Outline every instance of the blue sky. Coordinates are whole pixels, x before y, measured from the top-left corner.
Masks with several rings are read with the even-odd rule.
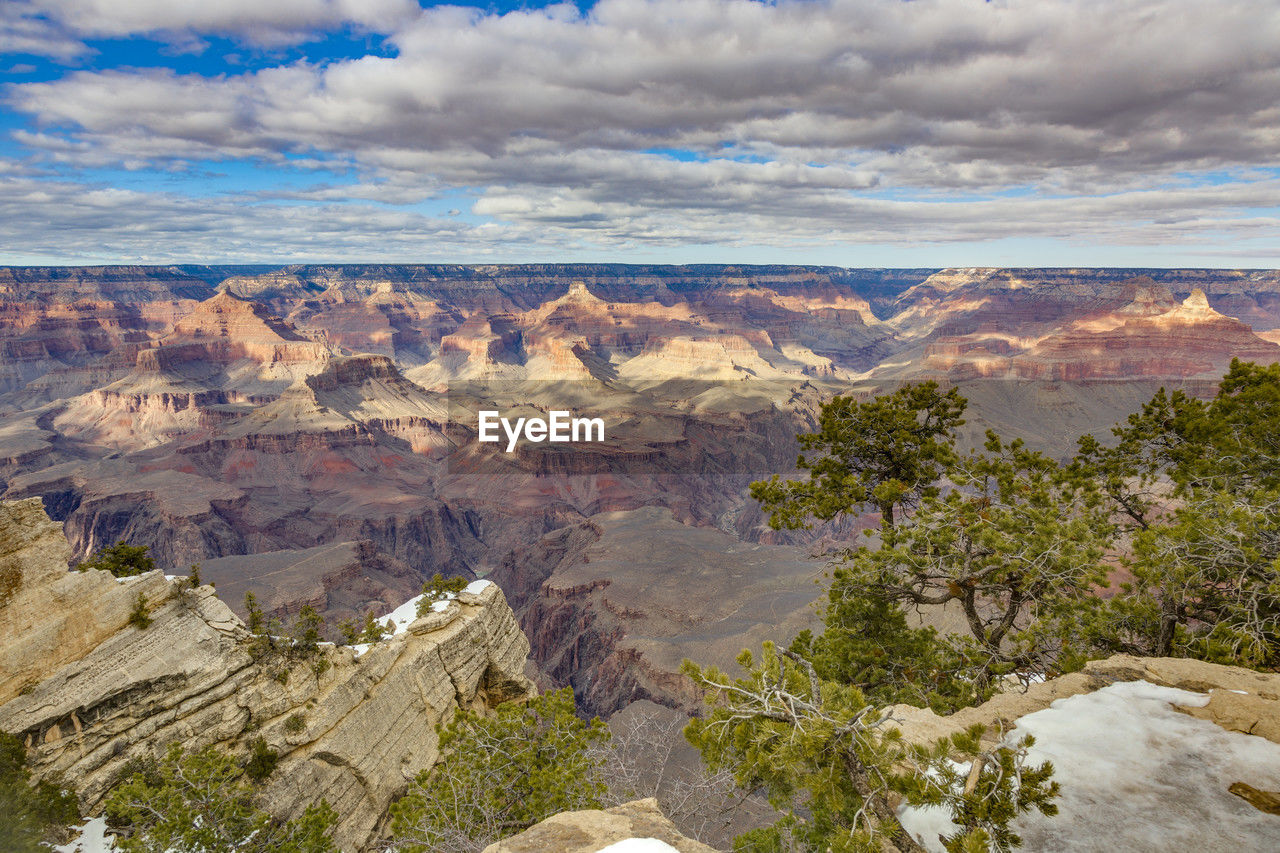
[[[1169,0],[784,0],[602,0],[596,4],[498,3],[434,5],[405,0],[10,0],[0,7],[0,264],[355,261],[492,262],[610,261],[839,264],[846,266],[1280,266],[1280,6],[1267,0],[1190,4]]]

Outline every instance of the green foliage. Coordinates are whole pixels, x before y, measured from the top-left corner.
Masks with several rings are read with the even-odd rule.
[[[246,625],[249,631],[256,635],[262,635],[265,631],[265,621],[263,612],[258,602],[256,597],[251,590],[245,593],[244,606],[247,613],[247,621]]]
[[[1053,768],[1050,762],[1028,767],[1024,759],[1035,738],[1028,735],[1013,743],[986,750],[982,742],[984,726],[978,725],[939,741],[932,749],[914,747],[916,766],[930,768],[927,778],[917,775],[908,779],[908,799],[914,803],[948,806],[959,831],[943,839],[944,847],[951,853],[967,853],[971,850],[1005,852],[1021,846],[1022,840],[1009,826],[1019,816],[1034,809],[1047,816],[1055,816],[1059,810],[1052,801],[1060,794],[1060,786],[1052,780]],[[957,767],[954,757],[964,757],[970,764]]]
[[[77,570],[82,572],[92,569],[105,570],[117,577],[126,577],[138,575],[155,569],[154,561],[148,554],[148,546],[131,546],[122,540],[113,545],[104,547],[96,552],[90,560],[77,565]]]
[[[310,605],[303,605],[290,631],[292,642],[291,650],[298,654],[307,655],[318,653],[322,637],[321,632],[324,621],[317,611]]]
[[[1115,513],[1119,549],[1132,577],[1112,599],[1095,603],[1064,629],[1076,646],[1098,655],[1122,651],[1142,655],[1189,656],[1212,661],[1274,668],[1280,665],[1280,438],[1280,365],[1261,366],[1234,360],[1214,399],[1204,402],[1180,392],[1159,391],[1141,411],[1113,430],[1117,443],[1108,449],[1086,436],[1074,466],[1078,476],[1100,482]]]
[[[914,506],[919,499],[936,493],[935,481],[954,458],[952,443],[967,402],[954,388],[942,394],[934,381],[902,387],[893,393],[862,402],[850,397],[836,397],[822,406],[818,432],[797,437],[802,449],[816,455],[800,455],[796,468],[810,473],[808,480],[784,481],[777,477],[751,484],[751,494],[770,514],[770,524],[777,529],[807,527],[809,518],[825,520],[869,506],[880,511],[884,526],[893,527],[897,508]]]
[[[252,780],[256,782],[264,781],[275,769],[279,760],[279,753],[269,748],[265,738],[257,737],[251,743],[250,753],[244,764],[244,772]]]
[[[358,623],[352,618],[346,618],[338,622],[336,626],[341,637],[343,645],[353,645],[358,643],[361,635],[361,629]]]
[[[1280,420],[1280,364],[1261,366],[1236,359],[1223,379],[1215,397],[1207,402],[1178,391],[1168,393],[1162,387],[1144,407],[1112,430],[1116,444],[1107,448],[1092,436],[1081,437],[1074,466],[1080,477],[1093,478],[1110,498],[1118,515],[1133,529],[1146,529],[1171,494],[1183,496],[1196,491],[1244,493],[1280,489],[1280,435],[1274,427]]]
[[[346,619],[339,622],[337,627],[345,643],[351,645],[376,643],[383,639],[384,635],[394,631],[394,624],[389,620],[385,626],[378,623],[377,618],[372,610],[366,613],[363,623],[359,623],[352,619]],[[421,602],[418,607],[418,616],[423,615],[423,608]]]
[[[982,750],[980,727],[927,748],[906,743],[883,709],[869,703],[857,686],[821,679],[814,667],[794,652],[779,652],[767,642],[758,661],[747,651],[738,660],[747,673],[739,679],[686,662],[684,672],[704,688],[708,704],[704,716],[690,722],[685,735],[712,768],[730,767],[743,788],[762,788],[784,816],[776,825],[739,838],[736,850],[784,850],[797,843],[800,849],[844,853],[918,849],[898,821],[894,805],[900,797],[914,805],[944,805],[961,828],[957,844],[990,843],[977,849],[1004,849],[1018,841],[1008,828],[1012,818],[1035,807],[1049,814],[1058,789],[1048,781],[1053,769],[1048,764],[1032,768],[1024,766],[1027,743]],[[972,787],[956,783],[956,772],[950,762],[965,757],[982,760]]]
[[[200,573],[200,567],[198,563],[193,563],[190,568],[188,579],[189,586],[193,589],[198,588],[202,583]]]
[[[425,583],[422,589],[422,596],[416,607],[416,616],[421,617],[430,612],[432,604],[437,601],[453,598],[467,586],[468,582],[465,578],[458,577],[445,579],[441,573],[435,573],[430,580]]]
[[[287,718],[283,727],[285,731],[291,734],[296,734],[302,732],[306,726],[305,717],[300,713],[294,713]]]
[[[366,615],[363,631],[361,635],[361,643],[371,643],[379,641],[382,637],[384,633],[384,627],[378,624],[375,616],[373,612],[369,611]]]
[[[0,731],[0,838],[0,849],[10,853],[41,853],[48,849],[43,842],[56,841],[66,828],[79,820],[78,806],[74,794],[47,780],[31,785],[25,747],[17,737]]]
[[[588,723],[575,715],[572,691],[567,688],[524,703],[505,703],[487,718],[462,710],[440,731],[441,761],[413,782],[405,796],[391,807],[391,824],[396,848],[404,853],[431,851],[478,851],[499,838],[514,834],[553,814],[565,810],[601,807],[607,789],[600,775],[600,750],[609,740],[608,728],[598,719]]]
[[[905,744],[885,722],[884,705],[906,701],[946,712],[982,700],[1007,676],[1054,675],[1116,651],[1145,655],[1174,655],[1267,668],[1280,667],[1280,369],[1235,361],[1212,401],[1163,390],[1119,427],[1109,446],[1088,435],[1068,466],[988,433],[984,452],[961,457],[950,447],[965,403],[955,392],[941,396],[935,386],[912,386],[865,403],[838,397],[822,409],[820,432],[801,437],[807,481],[755,483],[751,489],[778,528],[795,528],[872,506],[882,513],[879,546],[848,549],[839,555],[817,636],[805,631],[782,653],[767,643],[759,662],[744,651],[741,679],[686,663],[686,672],[706,689],[708,710],[685,731],[711,767],[732,769],[742,787],[763,789],[784,815],[776,824],[739,837],[736,850],[872,851],[916,849],[896,821],[895,800],[946,806],[960,830],[943,842],[948,851],[1005,851],[1020,845],[1010,821],[1030,809],[1054,815],[1052,766],[1025,767],[1028,740],[988,748],[975,730],[925,748]],[[957,604],[968,630],[963,636],[910,627],[904,610]],[[1119,559],[1131,578],[1109,599],[1096,593],[1109,583],[1103,556]]]
[[[134,766],[124,780],[108,794],[104,802],[109,824],[122,834],[117,844],[122,853],[219,853],[233,849],[242,853],[334,853],[336,849],[328,836],[337,817],[325,801],[309,807],[297,821],[277,821],[255,805],[253,788],[234,759],[213,747],[185,755],[179,746],[174,744],[160,761]]]
[[[1192,657],[1220,663],[1273,668],[1280,666],[1280,492],[1270,491],[1241,495],[1196,490],[1167,517],[1135,535],[1130,556],[1124,560],[1134,579],[1123,586],[1119,595],[1098,604],[1081,624],[1087,641],[1103,653],[1120,651],[1142,655]]]
[[[1055,669],[1059,646],[1040,626],[1069,618],[1105,579],[1100,563],[1110,529],[1096,494],[1047,457],[1025,449],[1020,440],[1007,444],[989,432],[985,452],[959,460],[949,472],[955,487],[945,495],[926,496],[917,511],[885,536],[883,548],[861,548],[846,557],[843,576],[833,587],[832,594],[870,595],[908,606],[940,605],[958,602],[970,634],[955,645],[956,653],[971,664],[961,677],[971,679],[980,694],[997,676],[1014,670],[1044,673]]]
[[[129,623],[140,630],[144,630],[150,627],[153,621],[148,614],[148,605],[145,597],[142,591],[138,591],[135,598],[134,606],[129,617]]]
[[[823,617],[824,629],[816,638],[804,630],[791,644],[790,651],[810,661],[823,679],[858,687],[869,701],[880,704],[907,703],[929,707],[944,714],[975,703],[986,695],[966,673],[971,663],[938,636],[933,627],[910,628],[904,610],[886,597],[870,595],[844,567],[835,570]]]

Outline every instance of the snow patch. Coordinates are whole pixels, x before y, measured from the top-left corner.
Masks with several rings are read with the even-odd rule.
[[[1028,754],[1029,764],[1052,761],[1061,790],[1058,816],[1049,819],[1036,812],[1016,819],[1013,827],[1024,839],[1024,849],[1058,851],[1280,849],[1280,823],[1226,790],[1237,780],[1265,790],[1280,790],[1280,746],[1260,737],[1225,731],[1214,723],[1178,712],[1173,706],[1203,707],[1210,696],[1136,681],[1114,684],[1095,692],[1057,700],[1049,708],[1021,717],[1010,737],[1011,741],[1031,733],[1037,741]],[[941,807],[901,809],[900,817],[905,827],[930,851],[944,851],[937,837],[956,830]]]
[[[658,839],[652,838],[630,838],[609,845],[600,849],[595,853],[680,853],[676,848]]]
[[[476,595],[481,593],[490,586],[492,585],[492,581],[481,579],[472,582],[468,584],[464,591],[469,594]]]
[[[81,826],[75,828],[77,835],[65,844],[51,847],[55,853],[113,853],[116,849],[114,842],[115,835],[107,835],[107,825],[105,817],[100,817],[89,820]]]
[[[417,619],[417,607],[423,596],[419,594],[398,607],[389,614],[381,617],[377,620],[378,624],[385,625],[389,619],[395,626],[390,635],[394,636],[405,632],[410,624]]]
[[[435,597],[439,595],[440,599],[431,603],[430,609],[434,612],[442,612],[447,609],[449,603],[457,598],[457,594],[452,592],[438,593],[430,592],[424,595],[415,596],[389,613],[376,618],[376,624],[385,627],[389,621],[393,626],[390,631],[384,630],[380,638],[384,640],[405,633],[409,627],[418,617],[418,605],[428,595]],[[357,658],[369,650],[372,643],[364,643],[351,645]],[[467,587],[468,591],[478,584],[488,584],[488,581],[477,581]],[[485,587],[479,586],[480,591]]]

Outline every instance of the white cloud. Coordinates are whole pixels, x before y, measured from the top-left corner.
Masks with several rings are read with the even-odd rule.
[[[8,0],[0,6],[0,54],[27,54],[47,57],[63,61],[71,61],[87,53],[88,49],[81,41],[54,22],[39,17],[37,8],[27,0]]]
[[[514,243],[532,241],[529,229],[517,226],[493,226],[481,232],[455,220],[384,206],[357,204],[291,204],[264,202],[250,196],[189,197],[169,192],[143,192],[64,181],[39,180],[26,176],[7,176],[0,170],[0,247],[0,263],[37,262],[180,262],[185,260],[270,261],[284,262],[323,259],[356,261],[488,258]]]
[[[349,26],[380,33],[390,32],[419,13],[419,6],[412,0],[26,0],[28,17],[40,16],[59,23],[69,30],[87,37],[118,37],[144,34],[166,36],[180,40],[196,35],[225,35],[258,45],[292,44],[312,38],[318,32]]]
[[[56,81],[12,86],[11,102],[43,125],[22,143],[65,165],[246,158],[351,164],[362,176],[351,188],[328,185],[290,194],[293,199],[410,204],[451,190],[477,198],[473,212],[550,241],[572,233],[608,245],[652,241],[962,241],[1024,234],[1138,242],[1275,228],[1258,214],[1274,206],[1275,180],[1257,168],[1280,164],[1280,7],[1271,0],[1223,0],[1211,4],[1161,0],[838,0],[768,4],[735,0],[603,0],[584,16],[570,5],[498,15],[452,7],[419,13],[396,2],[181,3],[41,0],[58,5],[52,17],[81,32],[226,32],[262,41],[348,23],[386,32],[399,55],[284,66],[218,77],[131,70],[76,71]],[[1187,177],[1208,175],[1224,186],[1193,186]],[[694,153],[692,161],[662,154],[671,149]]]

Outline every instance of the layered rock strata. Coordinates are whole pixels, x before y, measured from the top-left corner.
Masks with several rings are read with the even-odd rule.
[[[28,745],[37,778],[58,774],[75,788],[85,809],[92,813],[130,760],[159,755],[173,742],[192,750],[214,745],[239,754],[258,736],[281,755],[278,767],[263,784],[262,800],[271,813],[294,818],[315,800],[326,799],[340,817],[334,836],[342,850],[362,849],[372,841],[387,807],[413,777],[439,759],[435,727],[461,707],[481,709],[531,693],[523,671],[529,646],[497,586],[483,583],[359,656],[353,648],[324,645],[312,656],[291,656],[255,640],[209,586],[191,589],[184,579],[166,579],[159,571],[120,581],[104,572],[67,573],[67,545],[35,500],[0,504],[0,572],[5,592],[0,601],[0,673],[0,730],[14,733]],[[151,625],[143,630],[127,623],[139,592],[147,603]]]

